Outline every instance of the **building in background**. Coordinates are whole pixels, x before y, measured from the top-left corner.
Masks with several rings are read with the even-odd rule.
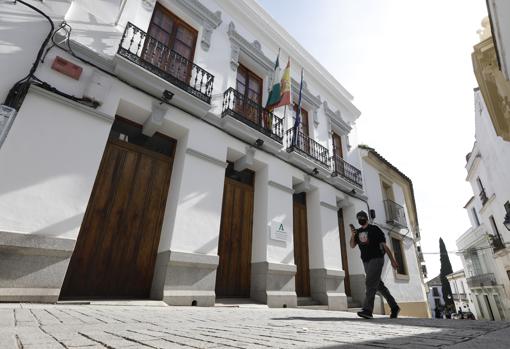
[[[423,274],[424,259],[420,244],[420,238],[419,225],[412,181],[374,149],[364,145],[360,145],[365,190],[371,210],[372,221],[382,229],[386,236],[387,244],[394,254],[400,268],[394,271],[390,264],[386,263],[381,277],[401,307],[401,314],[411,316],[430,317]],[[357,251],[348,251],[350,284],[353,290],[359,288],[359,281],[362,275],[362,266],[359,262],[359,257]],[[389,313],[389,306],[384,302],[385,313]],[[358,261],[358,266],[354,265]]]
[[[428,290],[427,294],[429,309],[433,318],[443,318],[443,314],[445,307],[445,303],[443,297],[441,280],[439,274],[438,276],[430,280],[426,283]]]
[[[481,42],[475,46],[472,56],[474,72],[480,88],[481,93],[487,106],[489,116],[496,133],[499,136],[505,141],[510,142],[510,18],[508,15],[510,12],[510,3],[505,0],[487,0],[487,4],[489,17],[484,19],[482,22],[483,29],[479,31]]]
[[[508,243],[510,239],[510,232],[504,223],[510,207],[510,187],[507,182],[510,177],[510,142],[505,141],[497,134],[480,90],[475,89],[474,93],[475,105],[475,142],[472,150],[466,157],[467,180],[470,184],[474,195],[464,207],[470,219],[471,227],[461,236],[457,240],[457,246],[460,250],[468,285],[474,297],[473,301],[479,318],[492,319],[508,319],[510,308],[510,247]]]
[[[460,270],[446,276],[450,284],[455,305],[456,312],[460,314],[461,310],[464,314],[468,312],[474,313],[475,317],[478,315],[473,311],[474,307],[471,301],[472,297],[468,287],[465,275],[464,270]]]

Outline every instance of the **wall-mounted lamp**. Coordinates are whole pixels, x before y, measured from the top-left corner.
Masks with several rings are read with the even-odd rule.
[[[164,90],[162,96],[162,100],[167,103],[173,98],[174,94],[171,92],[167,90]]]
[[[260,148],[264,144],[264,140],[260,139],[257,139],[255,142],[255,146]]]
[[[510,231],[510,203],[508,200],[504,205],[506,212],[505,218],[503,223],[506,228]]]

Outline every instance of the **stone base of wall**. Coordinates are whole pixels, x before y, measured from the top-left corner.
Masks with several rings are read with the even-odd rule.
[[[74,240],[50,237],[40,235],[0,232],[0,302],[34,302],[53,303],[58,301],[60,291],[75,244]]]
[[[401,309],[399,316],[406,316],[424,318],[429,318],[431,317],[427,301],[422,301],[420,302],[398,302],[399,306]],[[390,314],[391,311],[388,304],[384,301],[384,308],[385,314]]]
[[[322,268],[320,269],[310,269],[310,277],[311,295],[313,299],[319,301],[320,303],[328,306],[330,310],[348,310],[347,297],[344,291],[344,279],[345,273],[341,270],[334,270]]]
[[[151,299],[162,300],[169,305],[174,305],[189,306],[193,305],[200,306],[214,306],[215,302],[215,293],[216,271],[218,264],[220,258],[216,255],[208,255],[170,251],[166,251],[158,253],[155,268],[151,294]]]
[[[352,298],[356,303],[363,304],[363,302],[365,294],[365,275],[363,274],[349,274],[350,281],[351,295]]]
[[[295,280],[296,266],[283,264],[264,262],[252,263],[251,270],[251,289],[250,294],[251,298],[259,302],[266,304],[270,307],[282,308],[285,307],[297,307],[297,297],[295,291]]]

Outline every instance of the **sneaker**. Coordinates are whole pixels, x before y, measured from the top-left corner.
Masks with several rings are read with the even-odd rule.
[[[366,310],[361,310],[363,311],[357,312],[357,314],[358,316],[366,319],[372,319],[373,317],[372,313]]]
[[[397,307],[392,309],[391,311],[390,318],[397,318],[400,311],[400,309],[397,305]]]

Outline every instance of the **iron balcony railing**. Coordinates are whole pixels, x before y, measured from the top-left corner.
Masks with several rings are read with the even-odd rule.
[[[246,96],[233,88],[229,88],[224,92],[222,112],[222,117],[228,115],[238,120],[281,143],[282,143],[283,133],[283,120],[272,113],[259,104],[246,97]]]
[[[484,274],[481,274],[470,277],[466,279],[467,283],[469,287],[476,287],[493,286],[497,284],[497,282],[494,274],[492,273],[488,273]]]
[[[479,194],[480,202],[481,200],[483,206],[484,205],[487,203],[488,199],[488,198],[484,189],[482,189]]]
[[[333,168],[332,176],[340,176],[350,182],[361,188],[363,187],[362,182],[362,175],[360,170],[347,162],[340,157],[336,154],[334,154],[331,159]]]
[[[287,152],[297,151],[311,158],[325,166],[329,168],[329,153],[328,149],[312,139],[306,135],[299,131],[295,132],[294,128],[292,128],[287,130],[285,134],[286,138],[286,144]]]
[[[505,248],[505,244],[504,242],[499,235],[489,235],[489,239],[491,247],[492,247],[494,252],[501,250]]]
[[[396,203],[391,200],[384,200],[384,204],[386,216],[386,222],[395,225],[402,227],[407,227],[407,222],[406,220],[404,207]]]
[[[213,87],[214,76],[205,70],[174,51],[164,44],[146,33],[128,21],[119,46],[118,51],[119,55],[140,66],[205,102],[210,104]]]

